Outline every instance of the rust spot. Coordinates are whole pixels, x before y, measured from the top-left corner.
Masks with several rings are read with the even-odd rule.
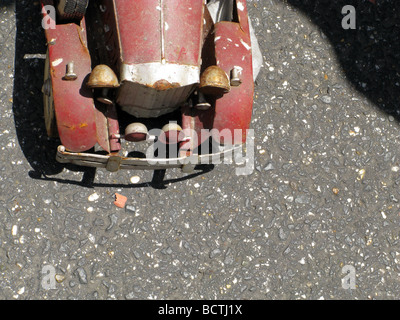
[[[56,77],[56,72],[54,68],[54,67],[51,66],[50,69],[51,77]]]
[[[162,79],[164,80],[160,80],[154,83],[151,87],[159,91],[164,91],[169,89],[176,88],[180,87],[180,84],[175,82],[173,83],[167,82],[169,81]]]
[[[87,83],[87,86],[91,88],[115,88],[119,86],[118,78],[117,77],[112,69],[106,65],[100,64],[95,67],[92,71],[90,75],[89,79]]]
[[[77,128],[73,125],[62,124],[61,126],[62,126],[70,130],[74,130]]]
[[[76,27],[78,34],[79,39],[81,44],[81,48],[85,54],[89,54],[89,51],[87,45],[85,30],[80,26],[75,25],[77,26]]]
[[[78,128],[76,125],[72,125],[62,124],[62,126],[70,130],[74,130]],[[81,123],[80,125],[79,123],[79,128],[83,128],[88,127],[88,124],[86,123]]]
[[[219,67],[214,65],[209,67],[202,73],[200,81],[200,89],[204,94],[218,96],[216,95],[221,95],[230,91],[229,79],[227,75],[224,70]]]

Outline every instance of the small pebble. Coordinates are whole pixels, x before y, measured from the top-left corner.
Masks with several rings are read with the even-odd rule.
[[[106,231],[108,231],[112,229],[115,225],[117,223],[118,217],[117,215],[113,214],[112,213],[109,217],[110,221],[110,223],[108,227],[107,226]]]
[[[360,169],[358,172],[359,176],[359,180],[362,180],[364,178],[366,170],[364,169]]]
[[[126,211],[131,213],[135,213],[136,212],[136,208],[135,207],[131,205],[127,205],[125,208]]]
[[[133,176],[130,178],[130,182],[133,184],[137,184],[140,180],[140,177],[138,176]]]
[[[326,96],[323,96],[321,97],[321,101],[327,104],[331,103],[332,99],[330,96],[324,95]]]
[[[59,283],[61,283],[65,280],[65,276],[64,275],[56,274],[55,276],[55,280]]]
[[[209,255],[210,258],[212,259],[221,253],[221,250],[217,248],[217,249],[212,250]]]
[[[282,240],[286,240],[288,237],[288,233],[283,230],[285,229],[281,228],[280,227],[278,234],[279,238]]]
[[[96,193],[94,193],[92,194],[88,197],[88,199],[91,203],[92,202],[98,200],[100,196]]]
[[[80,267],[76,269],[76,272],[78,276],[80,283],[85,284],[87,284],[88,283],[87,276],[86,272],[83,267]]]
[[[12,230],[12,234],[13,236],[17,235],[18,230],[18,226],[17,225],[13,225]]]
[[[267,171],[274,170],[275,168],[272,162],[270,162],[265,166],[264,170]]]

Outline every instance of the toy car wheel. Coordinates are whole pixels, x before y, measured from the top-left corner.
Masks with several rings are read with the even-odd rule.
[[[58,0],[57,10],[59,15],[61,19],[66,20],[81,20],[84,16],[86,12],[86,10],[88,6],[89,0]]]
[[[50,73],[50,67],[49,54],[47,51],[46,63],[45,61],[44,79],[44,83],[42,89],[43,94],[44,112],[45,124],[47,133],[49,137],[58,137],[58,132],[54,108],[54,102],[52,85]]]

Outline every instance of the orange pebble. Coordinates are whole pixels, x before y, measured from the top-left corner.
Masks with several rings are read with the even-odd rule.
[[[115,205],[120,208],[124,208],[127,201],[127,197],[124,196],[120,194],[116,193],[115,194],[115,198],[114,205]]]

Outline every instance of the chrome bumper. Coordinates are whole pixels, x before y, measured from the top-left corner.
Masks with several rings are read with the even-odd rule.
[[[78,153],[66,151],[65,147],[60,145],[57,150],[56,160],[61,163],[70,163],[81,166],[104,168],[111,172],[115,172],[121,169],[144,170],[153,170],[173,168],[181,168],[185,171],[189,172],[193,170],[196,165],[203,164],[211,164],[230,163],[233,158],[233,152],[242,146],[229,147],[229,149],[214,153],[201,155],[193,154],[195,155],[173,158],[137,158],[125,157],[117,155],[102,155],[90,153]]]

